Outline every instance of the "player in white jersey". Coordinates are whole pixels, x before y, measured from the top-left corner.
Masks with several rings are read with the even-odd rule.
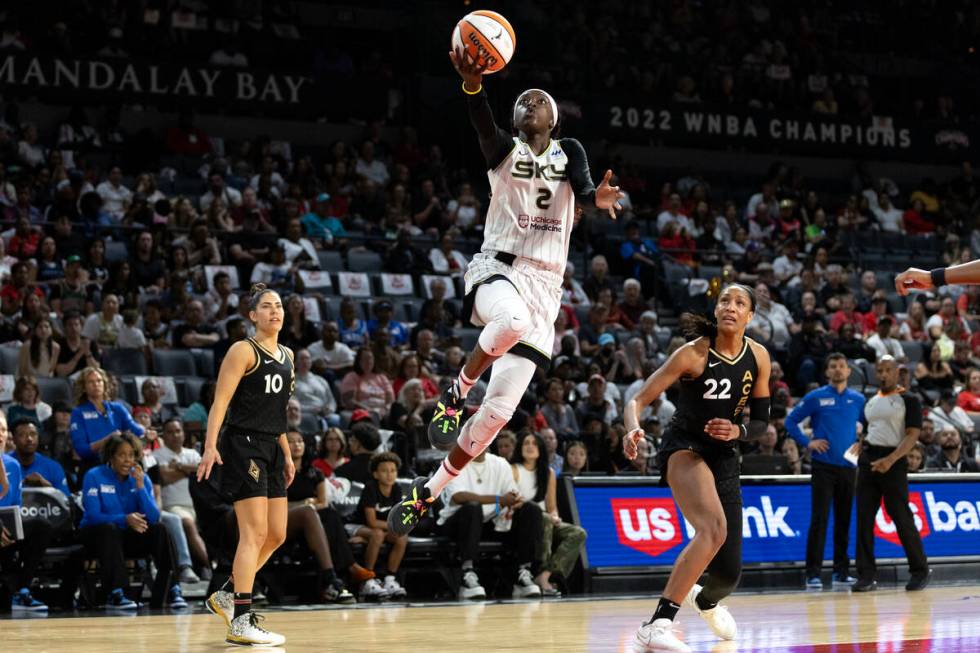
[[[534,373],[536,364],[547,368],[554,337],[554,322],[560,309],[561,287],[577,205],[606,209],[614,220],[623,193],[608,184],[613,172],[608,171],[597,189],[593,183],[583,147],[576,139],[552,139],[558,120],[558,105],[547,92],[532,88],[518,95],[511,118],[516,137],[496,125],[481,83],[485,65],[456,50],[449,56],[463,80],[463,90],[468,96],[469,113],[487,164],[492,196],[485,225],[483,247],[466,268],[464,314],[474,325],[485,327],[458,378],[442,394],[428,432],[434,447],[452,450],[431,479],[416,478],[406,500],[389,512],[388,529],[395,534],[408,534],[427,510],[430,503],[470,460],[486,449],[512,416]],[[477,413],[460,429],[460,418],[467,392],[491,365],[492,373],[485,397]]]

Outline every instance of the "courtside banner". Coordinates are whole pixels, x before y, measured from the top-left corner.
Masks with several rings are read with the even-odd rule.
[[[597,478],[581,484],[577,478],[573,485],[574,503],[579,523],[587,531],[586,550],[589,567],[671,566],[694,532],[693,527],[685,520],[673,499],[669,489],[656,486],[654,480],[636,478],[636,484],[602,485]],[[811,498],[808,478],[789,483],[757,485],[743,484],[743,558],[746,563],[804,562]],[[910,506],[929,557],[980,556],[980,480],[953,480],[910,482]],[[904,554],[891,519],[882,506],[876,518],[876,553],[878,558],[903,558]],[[831,514],[824,559],[832,559],[833,518]],[[849,552],[854,557],[856,517],[852,511]]]

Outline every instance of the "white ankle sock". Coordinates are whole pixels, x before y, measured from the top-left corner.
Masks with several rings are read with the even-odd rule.
[[[465,399],[470,389],[475,385],[476,381],[467,378],[462,370],[461,371],[457,380],[457,386],[460,398]]]
[[[448,483],[459,475],[459,470],[452,466],[447,457],[443,460],[435,474],[426,482],[425,487],[429,489],[431,497],[437,497]]]

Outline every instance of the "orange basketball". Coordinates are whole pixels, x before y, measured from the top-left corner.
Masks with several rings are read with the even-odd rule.
[[[452,36],[453,49],[465,49],[474,59],[487,64],[486,74],[500,71],[507,65],[513,55],[516,45],[516,39],[514,31],[508,20],[498,13],[487,10],[478,10],[467,15],[457,23]]]

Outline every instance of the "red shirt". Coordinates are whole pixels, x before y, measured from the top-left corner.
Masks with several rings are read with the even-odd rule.
[[[935,225],[922,217],[921,214],[913,209],[907,209],[903,216],[903,221],[906,232],[910,235],[927,234],[935,232]]]
[[[658,240],[658,247],[663,250],[667,250],[670,255],[679,262],[684,263],[694,263],[693,257],[695,248],[695,242],[692,238],[683,236],[678,233],[671,237],[660,237]]]
[[[440,394],[439,389],[431,379],[426,377],[418,377],[421,383],[424,397],[428,399],[434,398]],[[399,378],[394,379],[393,386],[393,390],[396,396],[407,381],[407,379]]]
[[[973,412],[980,412],[980,396],[967,390],[964,390],[959,393],[957,400],[957,406],[966,411]]]
[[[16,234],[12,237],[9,244],[7,253],[20,259],[30,258],[35,256],[41,240],[41,234],[33,229],[26,238]]]
[[[848,324],[853,324],[856,330],[863,330],[864,316],[860,313],[856,311],[850,314],[846,314],[843,310],[839,310],[832,315],[831,320],[830,327],[833,332],[838,332],[843,325]]]

